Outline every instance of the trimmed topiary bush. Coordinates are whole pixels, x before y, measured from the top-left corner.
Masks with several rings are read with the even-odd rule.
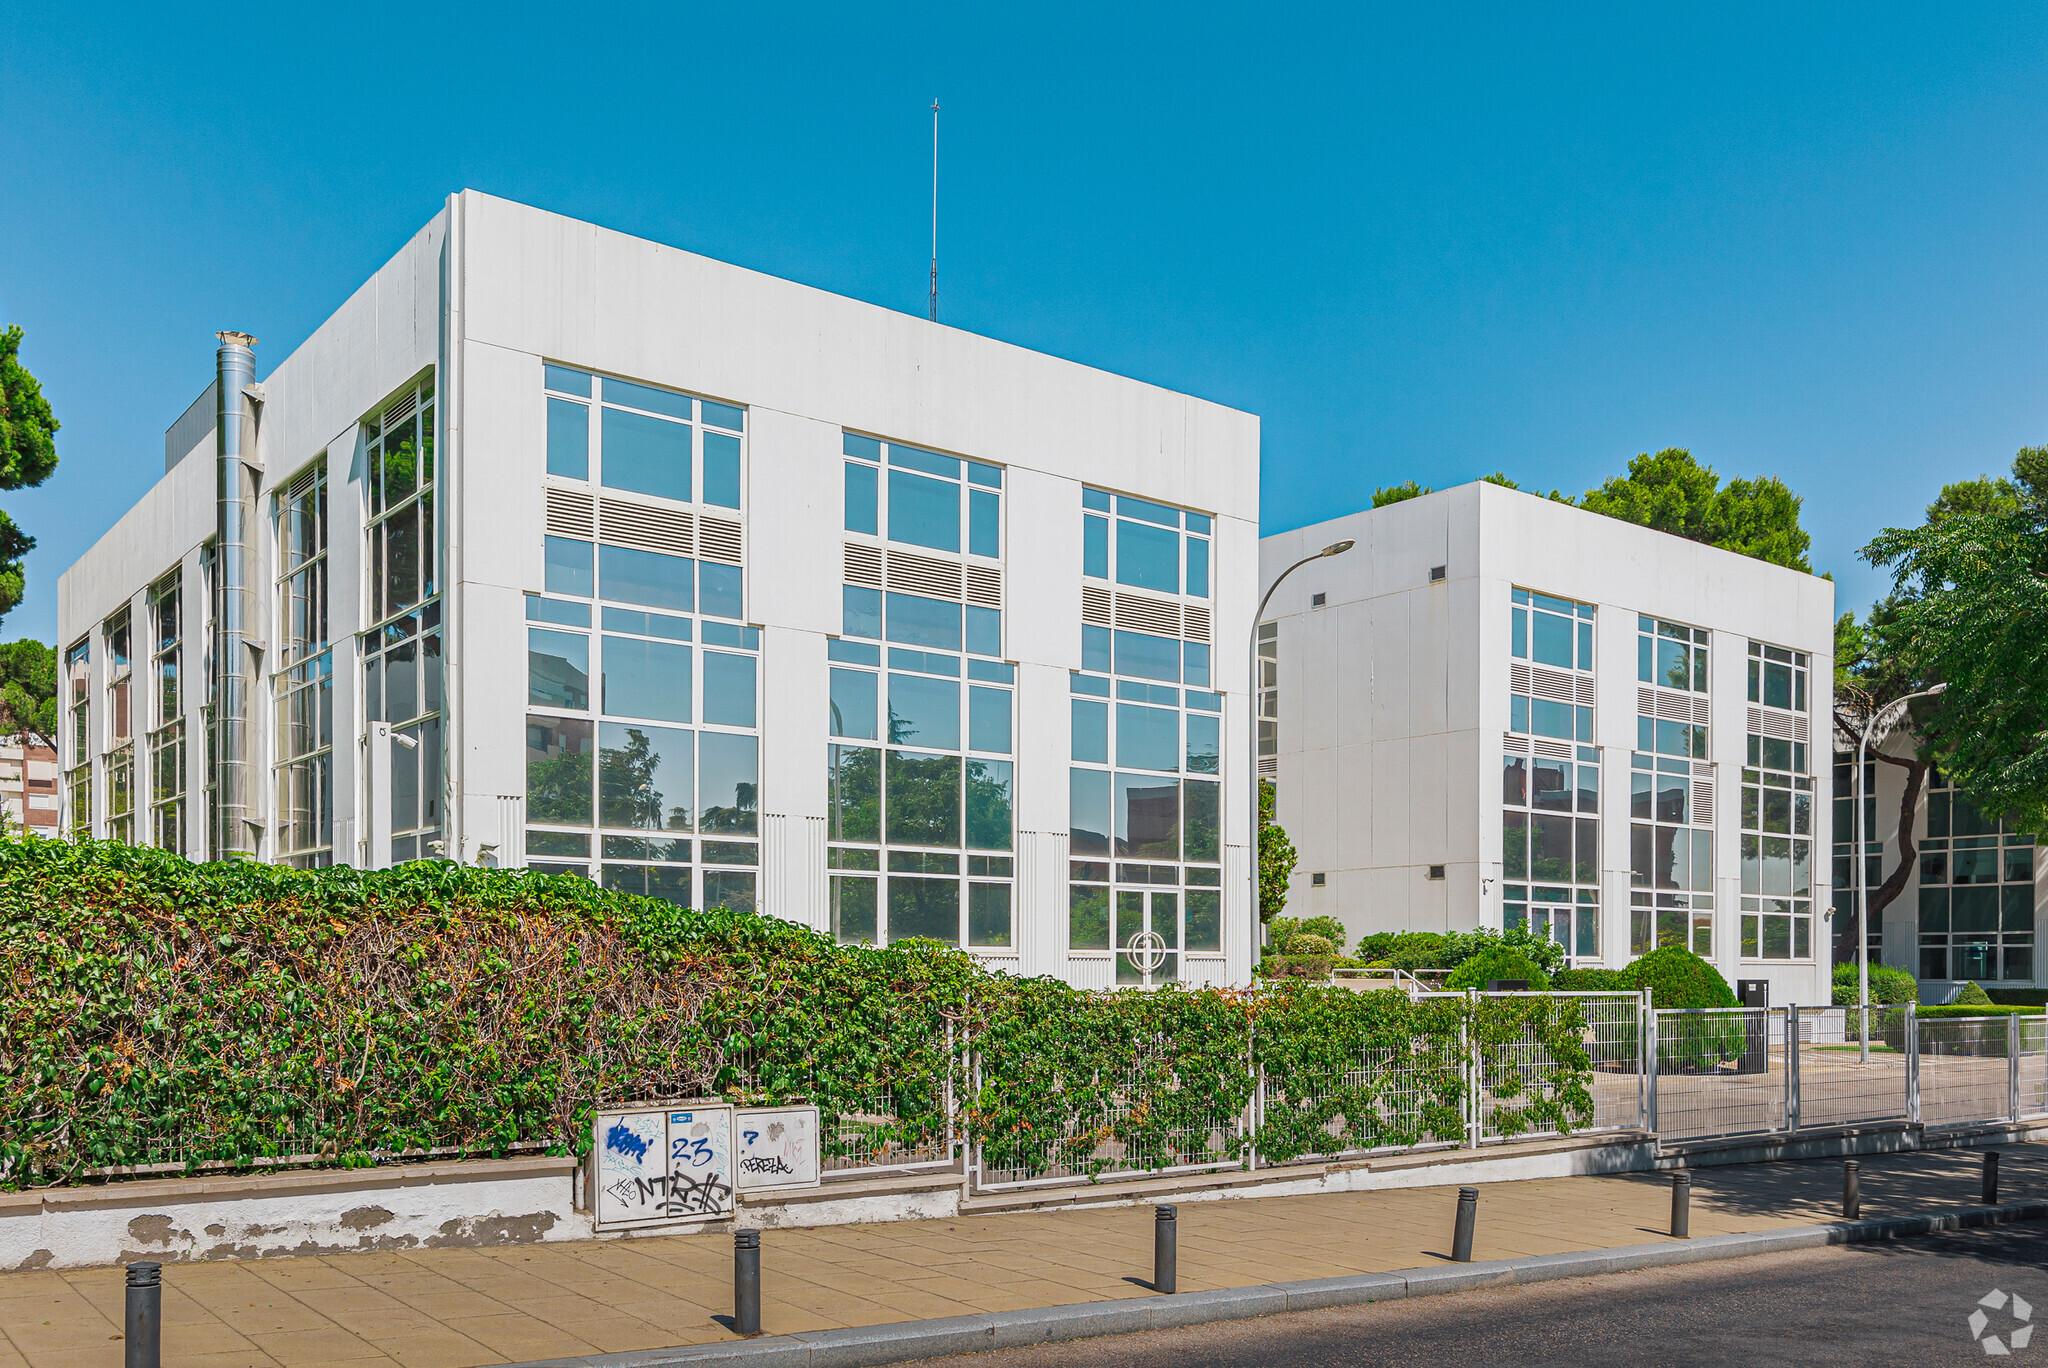
[[[1896,967],[1873,963],[1868,966],[1870,1001],[1879,1004],[1901,1004],[1918,1000],[1918,983],[1910,973]],[[1832,979],[1832,1004],[1839,1006],[1853,1006],[1857,1000],[1858,977],[1856,964],[1852,962],[1835,966]]]
[[[1654,1008],[1665,1009],[1734,1007],[1738,1005],[1734,994],[1725,980],[1710,963],[1683,947],[1667,946],[1644,955],[1619,971],[1624,987],[1631,989],[1650,989]]]
[[[1945,1004],[1953,1006],[1991,1005],[1992,1000],[1981,986],[1973,980],[1966,983],[1951,1004]]]
[[[1531,991],[1544,991],[1550,988],[1549,976],[1517,948],[1502,945],[1484,951],[1465,960],[1455,969],[1446,981],[1446,987],[1452,990],[1485,989],[1489,980],[1526,980]]]
[[[1552,977],[1551,986],[1554,991],[1588,992],[1635,991],[1623,981],[1622,971],[1602,968],[1573,968],[1564,970]]]

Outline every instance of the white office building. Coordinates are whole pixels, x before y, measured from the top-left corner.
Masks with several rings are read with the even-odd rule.
[[[863,942],[924,935],[968,947],[994,965],[1086,983],[1245,980],[1251,959],[1249,765],[1242,650],[1254,607],[1259,451],[1257,419],[1218,405],[476,193],[462,192],[259,384],[253,338],[222,333],[215,382],[167,432],[164,476],[60,581],[69,828],[204,856],[366,866],[429,857],[566,871],[685,905],[751,907]]]
[[[1827,778],[1834,589],[1829,581],[1490,484],[1475,483],[1263,539],[1261,589],[1297,561],[1345,538],[1354,549],[1301,567],[1279,587],[1259,627],[1259,769],[1276,782],[1276,814],[1299,850],[1287,915],[1336,915],[1353,939],[1373,931],[1528,927],[1562,942],[1575,964],[1618,968],[1658,944],[1688,944],[1730,979],[1767,979],[1775,1004],[1828,1002],[1828,898],[1817,857],[1831,839]]]

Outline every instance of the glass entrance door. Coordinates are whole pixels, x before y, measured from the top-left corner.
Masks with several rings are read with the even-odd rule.
[[[1117,891],[1115,905],[1116,981],[1120,984],[1151,986],[1178,980],[1181,943],[1180,897],[1178,892],[1126,890]]]

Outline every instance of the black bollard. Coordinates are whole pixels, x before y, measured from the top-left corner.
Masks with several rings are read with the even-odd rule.
[[[1471,1262],[1478,1196],[1477,1187],[1464,1186],[1459,1189],[1452,1253],[1452,1260],[1458,1262]]]
[[[1995,1150],[1987,1150],[1984,1155],[1982,1182],[1982,1202],[1986,1205],[1996,1205],[1998,1201],[1998,1178],[1999,1152]]]
[[[124,1362],[125,1368],[160,1368],[161,1292],[161,1264],[145,1261],[128,1264],[126,1271],[126,1288]]]
[[[1157,1293],[1171,1294],[1177,1291],[1177,1207],[1171,1204],[1161,1204],[1155,1208],[1155,1256],[1153,1286]]]
[[[734,1314],[735,1332],[743,1336],[760,1335],[760,1232],[756,1230],[735,1231]]]
[[[1843,1184],[1842,1211],[1845,1219],[1853,1220],[1860,1219],[1860,1163],[1854,1159],[1845,1161]]]
[[[1673,1174],[1671,1206],[1670,1233],[1673,1238],[1689,1239],[1689,1199],[1691,1187],[1691,1178],[1688,1171],[1680,1170]]]

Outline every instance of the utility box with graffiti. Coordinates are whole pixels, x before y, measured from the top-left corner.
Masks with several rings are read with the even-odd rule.
[[[737,1184],[743,1193],[817,1187],[821,1182],[819,1110],[816,1106],[787,1106],[770,1108],[741,1108],[736,1114]]]
[[[715,1102],[678,1104],[664,1109],[602,1111],[593,1115],[594,1222],[598,1231],[701,1222],[731,1216],[735,1204],[733,1108]]]

